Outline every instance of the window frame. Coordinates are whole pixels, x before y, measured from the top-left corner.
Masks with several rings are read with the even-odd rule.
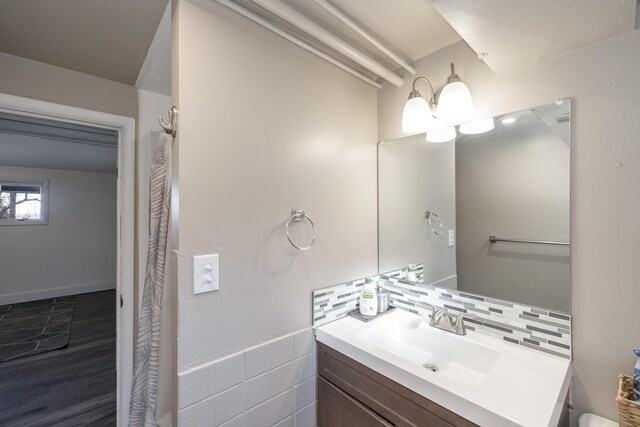
[[[13,226],[17,225],[21,226],[34,225],[49,225],[48,216],[49,184],[49,180],[45,178],[36,178],[10,177],[0,176],[0,183],[21,185],[25,184],[30,185],[35,185],[39,186],[41,190],[40,199],[40,204],[41,218],[37,220],[0,219],[0,226]]]

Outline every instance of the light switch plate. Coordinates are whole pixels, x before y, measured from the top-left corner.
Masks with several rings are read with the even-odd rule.
[[[448,245],[449,247],[453,247],[455,244],[455,231],[453,230],[449,230],[448,233]]]
[[[193,290],[194,294],[198,294],[215,291],[219,290],[219,254],[212,254],[208,255],[193,256]]]

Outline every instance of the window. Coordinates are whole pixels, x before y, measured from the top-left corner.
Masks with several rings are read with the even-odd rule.
[[[47,210],[48,188],[48,180],[44,179],[28,179],[0,178],[0,225],[23,225],[48,224]]]

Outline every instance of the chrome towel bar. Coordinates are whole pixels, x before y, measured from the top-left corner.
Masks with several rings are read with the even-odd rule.
[[[570,246],[570,243],[562,242],[546,241],[523,240],[498,238],[494,235],[490,235],[489,238],[490,243],[503,242],[516,243],[539,244],[545,245],[566,246]]]

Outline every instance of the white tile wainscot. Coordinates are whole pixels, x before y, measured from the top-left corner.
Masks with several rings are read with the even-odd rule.
[[[312,329],[308,328],[292,334],[286,335],[234,354],[181,372],[178,376],[178,392],[179,410],[178,423],[180,427],[220,426],[225,427],[286,427],[314,427],[316,423],[316,345]]]

